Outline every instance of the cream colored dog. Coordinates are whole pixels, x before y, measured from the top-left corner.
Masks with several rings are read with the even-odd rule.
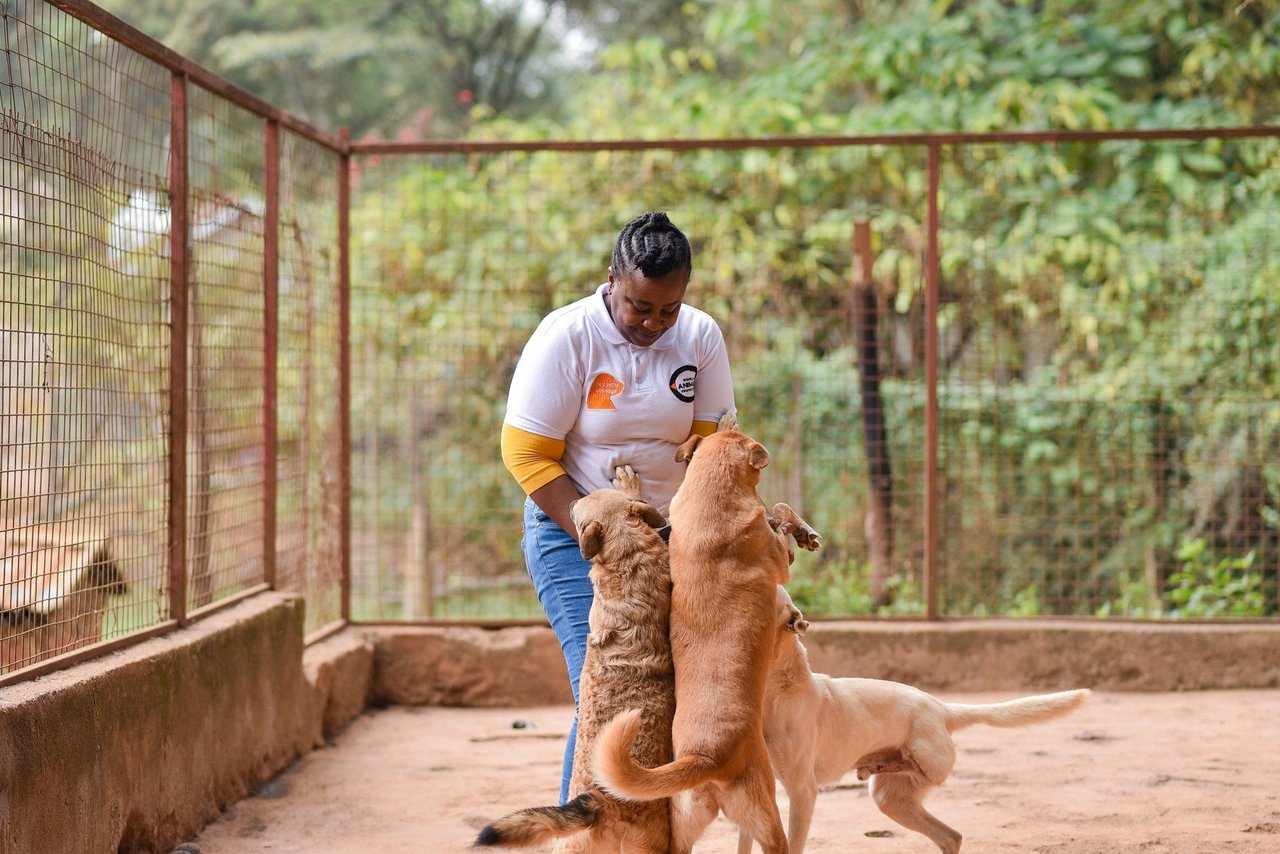
[[[928,836],[946,854],[959,852],[962,835],[930,814],[921,803],[926,792],[946,781],[957,759],[951,732],[975,724],[1014,728],[1051,720],[1076,709],[1091,693],[1086,689],[1032,696],[997,704],[977,705],[945,703],[914,687],[889,681],[859,678],[835,678],[812,672],[801,637],[809,626],[783,587],[776,588],[776,653],[768,677],[764,728],[772,765],[790,800],[788,836],[791,854],[802,854],[819,785],[834,782],[852,770],[862,779],[871,778],[870,791],[881,812],[905,827]],[[751,840],[739,833],[739,854],[750,852]]]
[[[736,430],[722,430],[704,438],[693,436],[677,450],[676,460],[689,462],[687,473],[670,506],[671,640],[675,675],[676,710],[672,728],[675,761],[649,770],[636,763],[630,752],[633,738],[643,723],[639,709],[622,713],[600,733],[594,760],[595,777],[603,789],[620,798],[643,800],[669,797],[685,790],[710,784],[716,803],[749,839],[757,839],[767,854],[786,854],[787,846],[776,802],[773,772],[764,738],[762,720],[767,677],[774,658],[776,586],[789,580],[790,555],[786,539],[790,533],[803,548],[818,548],[818,536],[784,504],[774,508],[772,526],[757,493],[760,473],[770,460],[765,446]],[[697,834],[684,833],[673,806],[672,851],[689,851]]]

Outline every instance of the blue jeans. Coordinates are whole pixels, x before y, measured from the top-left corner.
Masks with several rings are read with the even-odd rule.
[[[567,803],[577,732],[577,705],[579,698],[579,681],[584,662],[589,626],[589,614],[593,599],[593,590],[589,577],[590,563],[582,557],[578,543],[530,499],[525,499],[522,546],[528,571],[543,609],[560,644],[566,663],[575,704],[575,715],[569,734],[564,755],[560,793],[560,804]]]

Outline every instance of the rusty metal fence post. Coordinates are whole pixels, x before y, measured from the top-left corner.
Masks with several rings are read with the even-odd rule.
[[[263,486],[264,490],[263,519],[263,580],[272,589],[277,588],[278,452],[278,403],[279,249],[280,219],[280,122],[268,118],[264,123],[264,197],[263,250],[264,300],[263,407]]]
[[[348,127],[342,127],[339,136],[342,146],[338,161],[338,212],[339,372],[339,423],[340,466],[339,481],[340,502],[341,620],[349,623],[351,615],[352,530],[351,427],[350,329],[351,323],[350,236],[351,164],[350,136]]]
[[[938,587],[939,526],[938,513],[939,476],[938,459],[938,323],[939,296],[939,143],[931,142],[928,146],[928,205],[925,322],[925,385],[926,399],[925,422],[924,539],[924,585],[925,615],[928,620],[937,620],[939,616]]]
[[[187,622],[187,479],[188,304],[190,271],[187,109],[187,77],[183,71],[174,71],[171,76],[171,113],[169,163],[170,225],[170,326],[168,503],[169,593],[169,616],[181,626]]]

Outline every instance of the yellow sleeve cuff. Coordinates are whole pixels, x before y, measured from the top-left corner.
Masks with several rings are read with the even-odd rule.
[[[706,421],[694,420],[692,424],[692,429],[690,435],[696,434],[705,437],[715,433],[719,422],[711,421]]]
[[[526,494],[530,494],[560,476],[566,473],[560,463],[566,444],[563,439],[558,440],[525,431],[504,423],[501,435],[501,451],[504,464]]]

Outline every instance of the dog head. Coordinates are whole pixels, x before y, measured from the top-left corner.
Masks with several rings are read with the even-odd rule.
[[[691,436],[677,448],[674,458],[676,462],[691,462],[696,452],[700,455],[713,454],[727,463],[740,465],[757,472],[770,464],[770,455],[764,445],[737,430],[727,430],[717,432],[705,437],[697,434]]]
[[[581,554],[588,560],[595,558],[610,542],[624,543],[635,538],[637,531],[648,530],[656,537],[656,530],[666,526],[666,521],[654,507],[646,502],[632,498],[615,489],[606,488],[597,490],[573,502],[570,507],[570,515],[577,531]]]
[[[794,604],[784,586],[777,585],[776,611],[777,627],[780,633],[790,632],[801,638],[805,635],[810,624],[804,617],[801,611]]]

